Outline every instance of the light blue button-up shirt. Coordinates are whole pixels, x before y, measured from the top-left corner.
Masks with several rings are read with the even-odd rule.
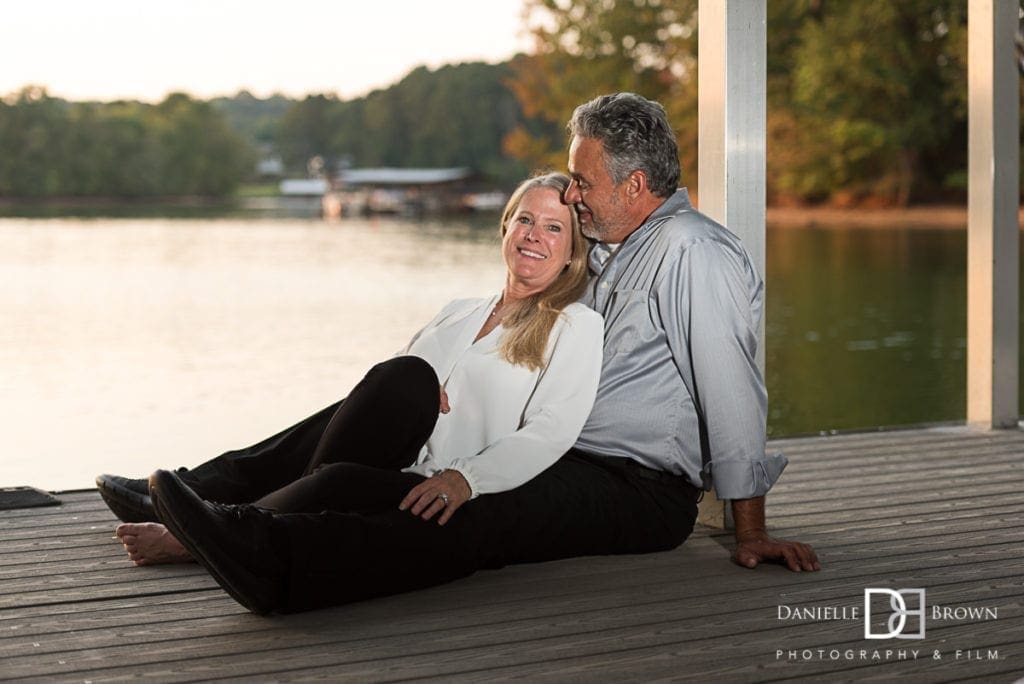
[[[709,490],[713,485],[719,498],[738,499],[765,495],[787,464],[783,454],[765,455],[767,393],[755,359],[765,286],[738,237],[692,207],[686,189],[679,189],[615,250],[598,242],[590,251],[591,281],[582,301],[603,315],[605,323],[603,367],[595,404],[575,447],[593,454],[631,458],[650,468],[686,475],[692,483]]]

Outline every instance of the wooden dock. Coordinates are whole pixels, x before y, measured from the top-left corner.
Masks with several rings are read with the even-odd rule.
[[[586,558],[482,572],[462,582],[415,593],[298,615],[257,617],[238,606],[196,565],[135,569],[111,536],[115,520],[94,492],[61,493],[62,506],[0,512],[0,680],[97,682],[145,676],[160,681],[258,680],[384,681],[418,679],[473,681],[513,678],[576,681],[716,680],[754,682],[794,679],[840,681],[881,680],[1014,682],[1024,674],[1024,432],[970,432],[963,428],[929,429],[781,440],[769,445],[787,452],[791,465],[769,498],[769,520],[773,533],[814,543],[825,567],[818,573],[792,573],[774,565],[751,571],[731,564],[729,536],[703,529],[676,551],[650,555]],[[925,638],[865,639],[863,618],[865,588],[926,590]],[[779,619],[791,613],[818,617]],[[912,614],[905,630],[918,627]]]

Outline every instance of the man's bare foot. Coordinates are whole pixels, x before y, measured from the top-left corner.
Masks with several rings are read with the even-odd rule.
[[[137,566],[193,562],[192,556],[168,530],[161,523],[146,522],[142,523],[124,523],[115,528],[115,534],[124,546],[130,559]]]

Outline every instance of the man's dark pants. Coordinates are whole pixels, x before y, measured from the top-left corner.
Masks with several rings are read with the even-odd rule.
[[[480,569],[590,555],[642,553],[675,548],[689,536],[695,520],[698,490],[681,477],[646,468],[629,459],[596,456],[572,450],[547,470],[523,486],[506,492],[483,495],[464,504],[444,527],[396,509],[373,513],[327,512],[316,514],[275,514],[272,533],[280,555],[289,568],[285,604],[279,607],[285,611],[305,610],[433,586],[467,576]],[[230,503],[251,502],[301,476],[320,438],[339,404],[335,404],[253,447],[226,453],[181,475],[206,499]]]

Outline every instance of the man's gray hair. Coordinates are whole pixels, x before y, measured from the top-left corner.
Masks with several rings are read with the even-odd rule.
[[[677,142],[663,105],[632,93],[618,93],[600,96],[576,108],[567,127],[570,136],[595,138],[602,143],[607,171],[615,184],[620,184],[633,170],[641,170],[646,174],[650,190],[658,197],[667,198],[677,190],[680,176]]]

